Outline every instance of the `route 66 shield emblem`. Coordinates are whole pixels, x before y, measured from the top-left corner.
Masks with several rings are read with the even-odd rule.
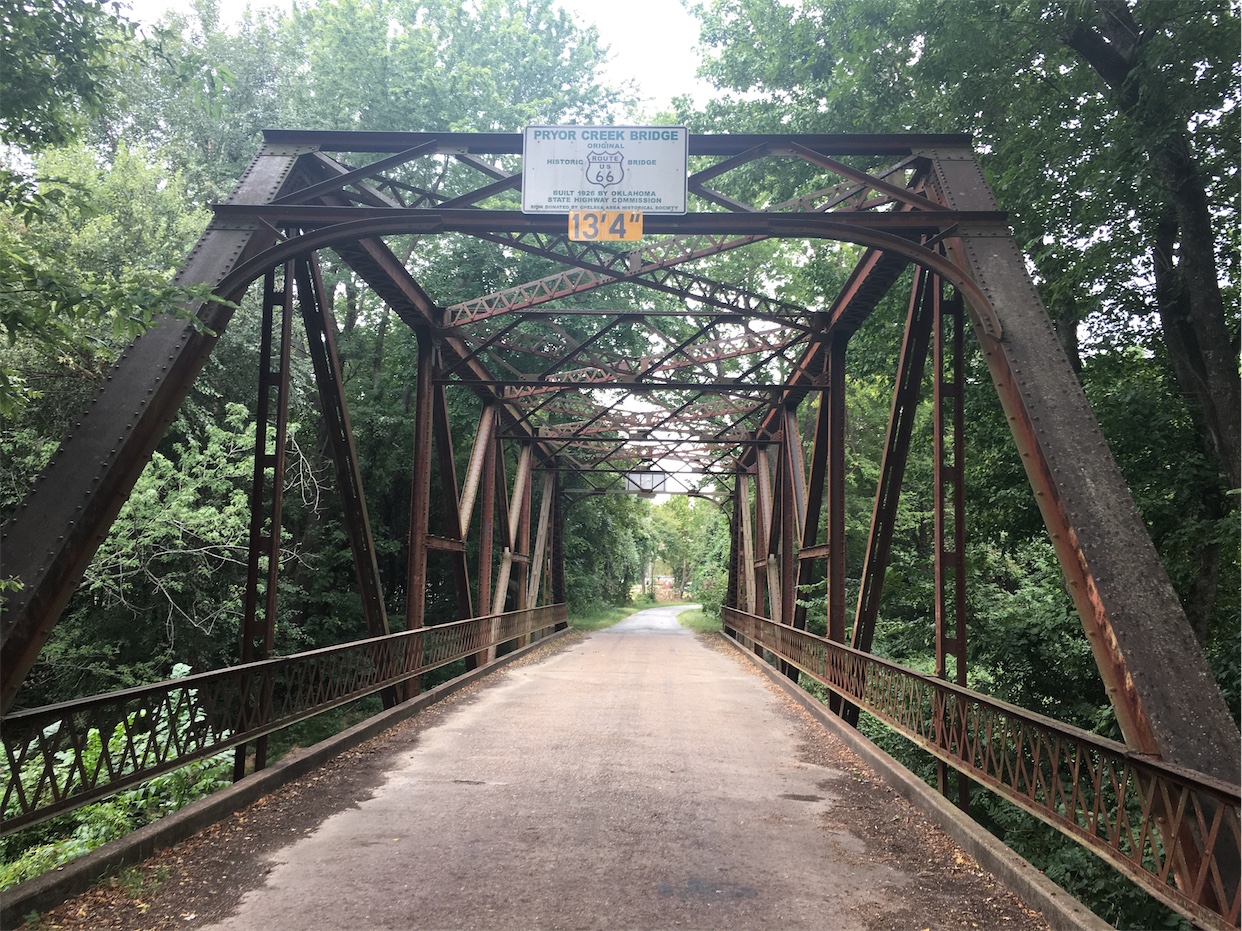
[[[606,188],[620,183],[624,176],[623,163],[623,154],[619,152],[588,152],[587,157],[586,177],[589,183]]]

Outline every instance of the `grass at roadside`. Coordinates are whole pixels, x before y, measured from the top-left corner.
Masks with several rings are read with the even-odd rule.
[[[681,625],[699,632],[717,632],[721,630],[721,619],[707,614],[702,610],[696,608],[679,613],[676,618]]]
[[[597,609],[588,613],[575,613],[569,619],[570,626],[575,629],[591,631],[603,629],[612,625],[639,611],[652,606],[648,604],[641,605],[611,606]]]
[[[569,619],[570,626],[575,629],[590,631],[599,630],[610,626],[642,610],[657,607],[673,607],[680,603],[642,601],[634,604],[623,606],[609,606],[596,609],[590,612],[572,614]]]

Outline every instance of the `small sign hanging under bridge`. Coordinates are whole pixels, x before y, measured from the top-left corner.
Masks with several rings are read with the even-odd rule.
[[[613,211],[571,211],[568,216],[568,236],[571,241],[639,241],[643,235],[643,214],[639,212]]]

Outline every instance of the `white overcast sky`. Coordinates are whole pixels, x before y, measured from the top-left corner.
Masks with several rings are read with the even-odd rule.
[[[610,62],[603,75],[613,84],[629,78],[636,82],[643,100],[643,111],[652,115],[667,108],[675,96],[691,94],[700,104],[711,95],[710,87],[694,78],[698,62],[698,23],[685,9],[680,0],[559,0],[559,4],[581,22],[598,26],[602,44],[610,49]],[[128,0],[131,10],[130,17],[141,22],[154,22],[168,9],[191,9],[190,0]],[[226,21],[239,19],[245,7],[288,6],[289,0],[221,0],[222,18]]]

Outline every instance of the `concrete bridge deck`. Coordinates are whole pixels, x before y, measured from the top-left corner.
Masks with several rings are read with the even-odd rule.
[[[576,638],[541,661],[510,668],[437,710],[424,727],[382,738],[367,752],[381,763],[370,786],[351,785],[352,798],[323,820],[310,823],[266,822],[264,812],[334,795],[332,775],[318,774],[180,847],[165,851],[161,887],[203,885],[202,873],[227,866],[255,846],[257,869],[180,909],[155,887],[133,918],[95,912],[92,927],[209,928],[218,931],[345,929],[697,928],[702,929],[1044,929],[1048,925],[865,768],[853,754],[739,656],[676,625],[677,609],[659,608],[639,613],[610,629]],[[92,916],[89,894],[46,917],[66,928]]]

